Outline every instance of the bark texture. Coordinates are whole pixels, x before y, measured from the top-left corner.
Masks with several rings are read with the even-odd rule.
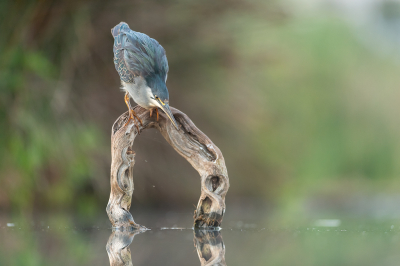
[[[171,146],[197,170],[201,178],[201,195],[196,209],[194,213],[194,223],[195,227],[215,227],[220,226],[225,212],[225,197],[229,187],[229,180],[223,156],[218,147],[202,132],[197,128],[187,115],[176,109],[171,107],[171,110],[177,122],[180,126],[180,131],[176,130],[173,125],[164,113],[160,111],[159,121],[156,120],[156,115],[150,116],[150,112],[140,106],[136,106],[134,110],[144,124],[139,126],[140,132],[148,128],[156,128]],[[132,195],[134,188],[132,170],[135,162],[134,160],[135,154],[132,148],[133,143],[138,133],[133,121],[124,126],[128,118],[128,111],[117,119],[112,128],[111,144],[112,148],[111,179],[111,189],[110,198],[106,210],[113,227],[125,227],[129,226],[139,229],[144,229],[146,228],[135,223],[129,211],[131,204]]]
[[[194,230],[194,244],[197,251],[201,266],[212,266],[210,265],[217,266],[215,265],[222,266],[226,266],[225,259],[225,248],[222,237],[221,233],[219,231],[199,230]]]

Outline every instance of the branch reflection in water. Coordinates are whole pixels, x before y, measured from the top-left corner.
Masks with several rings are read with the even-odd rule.
[[[221,232],[208,230],[194,230],[194,245],[197,251],[201,266],[226,266],[225,259],[225,247]],[[110,236],[107,243],[106,248],[111,266],[118,266],[133,265],[132,262],[130,247],[135,235],[145,232],[140,230],[126,231],[114,230]]]
[[[130,231],[126,231],[114,230],[108,240],[106,247],[110,263],[110,266],[115,266],[132,265],[131,252],[129,247],[133,240],[135,235],[142,233],[144,231],[138,230]]]
[[[226,266],[225,259],[225,246],[223,242],[222,235],[220,231],[196,230],[194,232],[194,243],[200,260],[201,266],[206,266],[217,265]]]

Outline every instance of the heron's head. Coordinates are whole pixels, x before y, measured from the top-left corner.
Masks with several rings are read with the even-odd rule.
[[[150,100],[153,106],[156,106],[162,110],[168,117],[176,128],[178,130],[180,129],[179,128],[176,121],[173,116],[169,106],[169,95],[167,87],[165,82],[167,78],[163,79],[161,75],[153,74],[145,78],[147,83],[147,85],[151,90]]]

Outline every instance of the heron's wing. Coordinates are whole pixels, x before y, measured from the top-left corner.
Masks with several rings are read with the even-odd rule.
[[[153,74],[157,74],[165,78],[168,72],[168,63],[164,48],[155,40],[144,34],[130,30],[128,24],[122,22],[112,29],[112,33],[114,37],[114,60],[115,66],[122,80],[128,82],[133,82],[133,76],[145,76]]]
[[[129,29],[128,25],[126,24],[121,23],[114,27],[111,31],[111,32],[114,38],[114,44],[113,48],[114,56],[114,64],[117,71],[122,81],[130,83],[133,83],[133,79],[134,77],[139,75],[141,73],[133,71],[130,69],[128,69],[127,61],[126,63],[124,53],[124,47],[127,39],[126,35],[121,32],[125,28]]]

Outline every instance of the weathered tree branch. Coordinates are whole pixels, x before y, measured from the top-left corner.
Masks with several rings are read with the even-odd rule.
[[[137,105],[134,110],[143,122],[143,126],[139,126],[140,131],[150,128],[155,128],[160,131],[169,144],[197,170],[201,178],[201,195],[194,216],[194,223],[196,227],[215,227],[220,226],[225,212],[225,196],[229,188],[229,180],[223,156],[218,147],[214,145],[210,139],[195,126],[188,116],[176,109],[171,107],[171,110],[177,122],[180,126],[180,131],[176,130],[173,125],[164,113],[160,112],[159,121],[156,121],[156,116],[150,117],[149,111]],[[113,227],[121,227],[132,226],[138,229],[143,229],[145,228],[135,223],[129,211],[131,204],[132,195],[134,188],[132,170],[135,162],[134,159],[135,154],[132,149],[133,143],[138,133],[132,121],[126,127],[124,125],[128,117],[128,111],[117,119],[112,128],[111,146],[112,150],[111,177],[111,192],[109,202],[107,208],[107,212]]]

